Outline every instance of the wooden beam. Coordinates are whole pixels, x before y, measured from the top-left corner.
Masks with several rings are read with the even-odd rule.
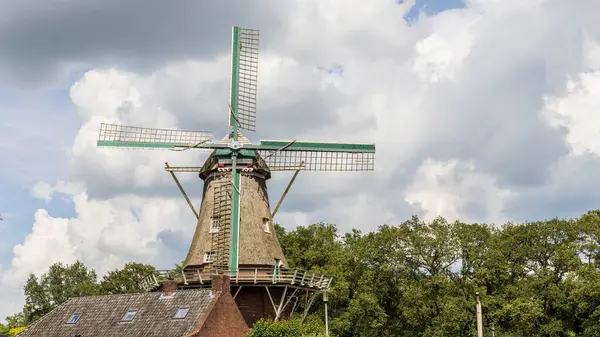
[[[279,320],[279,318],[283,310],[283,305],[285,302],[285,297],[288,289],[287,285],[284,289],[283,293],[281,297],[280,302],[276,309],[276,314],[275,321]]]
[[[306,317],[309,311],[309,310],[313,303],[316,295],[317,294],[313,292],[310,296],[310,299],[304,310],[303,316],[301,320],[301,324],[304,323]],[[307,301],[309,296],[307,290]]]
[[[244,286],[239,286],[233,297],[233,299],[235,299],[243,287]]]
[[[176,176],[174,172],[170,171],[169,172],[175,181],[179,189],[183,195],[189,206],[197,219],[199,218],[199,214],[198,214],[189,198],[183,188]],[[168,162],[165,163],[166,168],[169,168]]]
[[[303,167],[304,165],[304,161],[302,161],[299,168],[297,169],[289,183],[283,193],[276,207],[271,215],[271,218],[273,222],[274,217],[291,187],[296,178]]]

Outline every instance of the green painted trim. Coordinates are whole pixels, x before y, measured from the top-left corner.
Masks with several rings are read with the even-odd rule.
[[[237,154],[232,154],[232,169],[233,181],[232,192],[231,213],[230,252],[229,269],[233,271],[237,270],[238,266],[239,239],[240,211],[240,196],[237,191],[241,192],[240,174],[237,170]]]
[[[239,43],[239,27],[233,27],[232,40],[232,63],[230,89],[230,100],[231,108],[235,114],[238,110],[237,104],[239,87],[239,52],[240,48]],[[237,129],[237,123],[235,119],[232,115],[230,111],[228,111],[229,117],[229,125],[233,127],[235,132]],[[234,133],[234,139],[236,139],[235,135]]]
[[[291,150],[298,151],[318,151],[341,152],[364,152],[375,153],[375,144],[358,144],[336,143],[297,142],[286,148],[285,151]],[[160,143],[126,142],[118,141],[97,141],[97,147],[104,147],[139,148],[168,149],[180,148],[185,147],[177,144]],[[241,156],[248,157],[256,157],[254,150],[268,150],[273,151],[278,150],[290,143],[289,141],[262,141],[257,145],[243,145],[239,152]],[[203,149],[217,149],[217,155],[224,155],[228,156],[232,154],[228,144],[200,144],[194,148]]]
[[[250,158],[256,158],[256,154],[255,150],[241,149],[239,150],[238,151],[238,155],[239,157]],[[217,149],[215,155],[219,157],[229,157],[232,155],[233,151],[230,149]]]
[[[223,157],[227,157],[231,156],[232,152],[230,149],[217,149],[215,153],[216,156]]]
[[[178,144],[160,143],[153,143],[133,142],[111,141],[97,141],[97,147],[112,147],[135,148],[149,148],[166,149],[183,148],[184,146]],[[229,147],[225,144],[200,144],[194,148],[209,149],[221,149]]]
[[[330,143],[308,142],[305,141],[301,142],[296,142],[284,150],[285,151],[291,150],[300,151],[319,151],[342,152],[375,152],[375,144],[366,144],[344,143]],[[277,150],[289,144],[292,141],[277,141],[261,140],[259,145],[247,146],[245,147],[260,150]]]
[[[239,151],[239,155],[243,157],[245,157],[256,158],[256,154],[255,150],[244,149],[240,149]]]

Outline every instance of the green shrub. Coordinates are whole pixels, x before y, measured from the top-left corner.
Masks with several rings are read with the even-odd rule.
[[[325,329],[323,323],[316,319],[312,319],[308,318],[303,325],[301,324],[299,319],[289,320],[284,320],[275,322],[271,321],[261,320],[255,323],[248,337],[325,337],[324,333]]]

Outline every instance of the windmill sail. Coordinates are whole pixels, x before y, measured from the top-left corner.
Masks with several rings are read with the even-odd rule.
[[[230,112],[229,117],[230,126],[237,124],[239,128],[251,131],[255,131],[256,127],[256,107],[258,64],[259,30],[253,29],[233,27],[231,86],[230,99],[231,109],[236,114],[235,118]]]
[[[102,123],[97,144],[99,146],[133,148],[149,148],[178,149],[192,148],[196,149],[207,148],[214,148],[214,145],[210,144],[213,138],[212,132],[150,128],[136,127]]]
[[[327,143],[290,141],[261,141],[258,152],[272,171],[300,170],[317,171],[370,171],[374,170],[375,145],[371,144]]]

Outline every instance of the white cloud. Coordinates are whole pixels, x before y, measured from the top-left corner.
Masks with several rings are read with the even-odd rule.
[[[284,226],[288,230],[292,230],[298,226],[305,226],[310,224],[309,216],[304,212],[278,212],[275,218],[275,222]]]
[[[54,191],[52,187],[49,183],[43,182],[38,182],[33,186],[31,191],[33,196],[36,198],[41,199],[46,201],[50,201],[52,197],[52,194]]]
[[[442,216],[451,221],[458,220],[469,222],[481,221],[495,223],[501,223],[507,219],[503,212],[504,206],[508,198],[515,195],[509,190],[498,187],[495,177],[478,171],[472,163],[465,163],[457,160],[441,161],[428,159],[420,165],[412,182],[405,190],[405,199],[409,204],[420,207],[424,212],[424,219],[430,220],[438,216]]]
[[[62,181],[57,181],[54,185],[46,182],[39,182],[34,185],[31,190],[32,196],[39,199],[44,200],[48,202],[54,197],[56,193],[67,195],[73,195],[82,193],[86,190],[81,184],[77,183]]]
[[[71,88],[71,97],[78,110],[83,123],[68,154],[73,178],[83,181],[90,190],[96,193],[113,195],[132,188],[146,188],[160,186],[171,186],[172,181],[163,168],[165,162],[180,166],[197,166],[206,157],[206,153],[190,151],[182,152],[140,150],[126,150],[110,148],[98,148],[96,144],[101,122],[135,126],[188,129],[185,125],[180,125],[177,113],[165,108],[171,98],[165,94],[178,92],[182,100],[191,99],[192,94],[187,86],[196,87],[211,78],[209,70],[207,77],[200,76],[206,70],[211,69],[210,64],[203,62],[185,62],[177,66],[170,65],[150,75],[139,75],[113,69],[103,69],[90,71]],[[183,175],[181,181],[193,180],[193,175]],[[188,79],[183,81],[183,74],[188,74]],[[195,85],[189,78],[197,78]]]
[[[24,242],[15,247],[11,267],[0,274],[0,282],[4,285],[3,290],[9,298],[22,298],[22,287],[29,273],[40,274],[48,270],[49,266],[55,262],[72,263],[78,259],[97,271],[100,276],[110,270],[122,267],[124,263],[132,261],[150,263],[158,267],[169,268],[175,263],[169,251],[183,251],[186,247],[169,247],[169,243],[161,242],[160,232],[169,230],[181,233],[190,238],[195,227],[193,217],[184,204],[183,200],[172,198],[151,197],[145,198],[134,195],[124,195],[105,200],[90,199],[86,192],[78,187],[63,183],[59,183],[46,190],[62,193],[73,201],[76,216],[71,218],[51,217],[46,210],[41,209],[36,212],[32,232],[25,237]]]
[[[549,124],[556,128],[565,128],[567,131],[565,137],[565,141],[570,147],[572,152],[577,155],[581,155],[587,153],[593,153],[600,156],[600,101],[597,93],[600,92],[600,71],[580,73],[577,78],[569,80],[566,92],[563,96],[548,98],[546,104],[546,109],[544,112],[544,116]]]
[[[413,68],[422,81],[435,83],[444,80],[454,80],[459,72],[463,67],[463,62],[468,55],[473,45],[474,36],[474,32],[477,28],[476,24],[482,18],[478,15],[458,11],[449,15],[445,15],[443,20],[436,20],[434,31],[428,36],[418,41],[415,46],[416,56],[414,63]]]

